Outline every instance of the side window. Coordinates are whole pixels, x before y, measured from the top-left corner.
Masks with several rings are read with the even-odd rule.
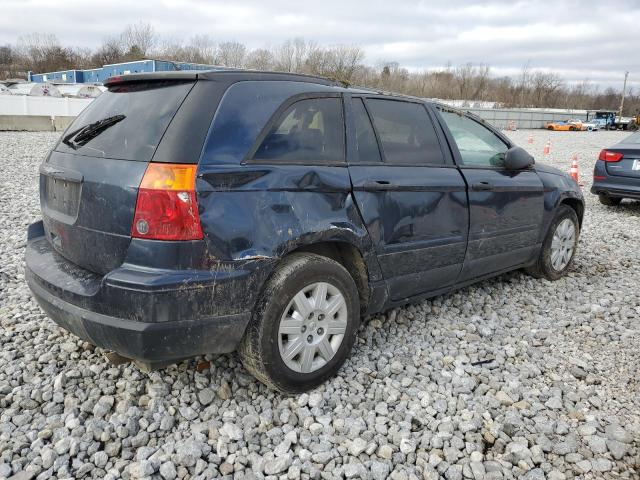
[[[367,162],[380,162],[381,158],[379,148],[369,116],[366,110],[362,99],[358,98],[354,98],[352,104],[353,108],[354,120],[356,131],[357,150],[358,152],[357,161],[362,163]]]
[[[340,98],[317,98],[301,100],[293,104],[283,113],[264,139],[252,157],[256,160],[316,161],[331,163],[344,162],[344,125],[342,117],[342,106]]]
[[[368,99],[367,104],[384,151],[385,159],[388,163],[403,164],[445,164],[444,159],[433,124],[423,104],[392,100],[374,99]]]
[[[509,146],[490,130],[478,122],[468,117],[454,112],[444,111],[440,112],[456,143],[461,156],[463,165],[473,166],[500,167],[504,166],[504,157]]]

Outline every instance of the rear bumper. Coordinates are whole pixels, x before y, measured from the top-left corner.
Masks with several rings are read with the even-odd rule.
[[[64,301],[54,295],[37,284],[29,273],[27,280],[34,296],[42,308],[58,325],[82,339],[102,348],[115,351],[126,357],[150,363],[181,359],[204,353],[224,353],[234,351],[241,339],[249,319],[249,314],[245,313],[194,320],[182,320],[159,323],[133,321],[105,315],[90,311]]]
[[[42,234],[42,222],[30,226],[25,258],[26,262],[25,276],[27,283],[41,307],[57,324],[81,338],[97,346],[114,351],[126,357],[150,363],[181,359],[204,353],[225,353],[235,350],[243,335],[266,269],[240,262],[233,269],[228,263],[218,270],[169,270],[135,266],[126,263],[103,277],[80,268],[59,255]]]
[[[599,195],[601,194],[616,197],[640,199],[640,181],[638,181],[638,186],[636,187],[624,184],[619,184],[613,181],[608,180],[606,181],[594,182],[590,191],[593,194]]]
[[[597,195],[602,194],[617,197],[640,199],[640,177],[625,176],[619,175],[611,175],[608,171],[604,161],[597,160],[594,169],[594,180],[590,192]]]

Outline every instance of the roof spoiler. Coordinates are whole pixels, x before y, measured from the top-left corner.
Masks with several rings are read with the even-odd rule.
[[[178,71],[168,71],[166,72],[140,73],[113,76],[108,78],[104,83],[104,86],[108,87],[121,84],[146,81],[187,80],[198,80],[198,72]]]

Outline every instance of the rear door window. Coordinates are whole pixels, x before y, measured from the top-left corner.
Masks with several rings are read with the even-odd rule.
[[[267,124],[283,103],[293,96],[307,93],[334,92],[338,89],[333,86],[321,85],[309,82],[277,81],[264,81],[240,81],[230,86],[226,92],[219,106],[210,129],[201,160],[201,164],[236,164],[251,156],[252,148],[255,144],[256,140]]]
[[[76,119],[65,133],[56,147],[57,151],[72,153],[95,157],[130,160],[150,161],[166,129],[182,103],[193,86],[193,82],[161,81],[152,82],[135,82],[112,86],[92,102]]]
[[[282,161],[335,163],[344,161],[344,125],[342,117],[342,103],[340,98],[314,98],[297,101],[287,108],[273,125],[256,150],[253,156],[253,160],[277,160]]]
[[[379,99],[367,99],[367,107],[372,116],[374,125],[380,139],[386,162],[392,164],[435,164],[440,165],[445,163],[443,155],[434,126],[423,104],[402,101]]]
[[[352,102],[354,122],[356,131],[357,153],[357,162],[362,163],[366,163],[371,162],[375,163],[381,161],[380,153],[374,130],[362,99],[356,97]]]

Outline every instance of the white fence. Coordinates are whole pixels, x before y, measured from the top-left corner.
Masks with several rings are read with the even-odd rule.
[[[538,109],[534,110],[520,109],[492,109],[470,108],[463,109],[479,116],[491,124],[498,128],[504,129],[509,128],[510,123],[513,128],[524,129],[533,129],[544,128],[547,122],[565,121],[573,119],[586,120],[586,112],[564,112],[551,109],[549,110]]]
[[[0,95],[0,116],[5,115],[14,115],[57,116],[67,116],[76,117],[93,99],[71,98],[39,97],[23,95]]]

